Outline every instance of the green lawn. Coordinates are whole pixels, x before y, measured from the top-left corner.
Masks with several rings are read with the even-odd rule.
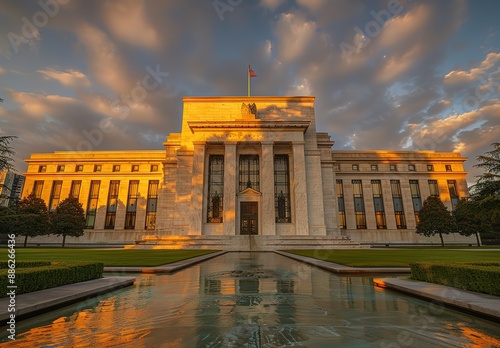
[[[488,250],[481,251],[472,249],[467,251],[463,250],[453,250],[437,248],[431,249],[416,249],[394,250],[372,250],[368,249],[364,250],[288,250],[288,252],[296,254],[315,258],[344,265],[356,267],[407,267],[410,262],[425,261],[457,261],[461,262],[468,261],[493,261],[500,262],[500,251]]]
[[[104,263],[104,266],[157,266],[174,262],[210,253],[214,251],[208,250],[133,250],[118,249],[114,250],[103,250],[76,248],[16,248],[16,261],[77,261],[100,262]],[[1,260],[7,260],[7,248],[0,249]]]

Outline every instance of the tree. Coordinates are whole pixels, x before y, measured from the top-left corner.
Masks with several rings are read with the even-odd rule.
[[[0,170],[11,170],[15,168],[11,165],[12,158],[11,158],[15,153],[10,145],[10,143],[13,139],[18,138],[15,136],[0,136]]]
[[[461,235],[466,236],[470,236],[475,234],[478,246],[480,246],[479,232],[486,228],[487,221],[483,219],[478,202],[471,200],[461,199],[457,205],[455,211],[453,212],[453,216],[457,228],[457,232]]]
[[[18,218],[16,206],[7,207],[1,206],[0,207],[0,234],[8,234],[13,233],[13,229],[14,227],[17,223],[17,216]]]
[[[84,229],[86,226],[86,221],[83,207],[77,198],[71,196],[59,203],[59,204],[51,215],[51,219],[52,233],[63,237],[62,246],[64,248],[66,236],[78,237],[84,235]]]
[[[438,233],[441,240],[441,245],[444,246],[444,242],[442,234],[447,234],[453,231],[453,220],[451,215],[447,208],[439,198],[435,196],[430,196],[424,201],[423,205],[418,214],[419,218],[416,228],[416,233],[426,236],[432,236]]]
[[[31,193],[30,195],[20,200],[17,206],[17,222],[13,228],[13,232],[17,235],[25,236],[24,247],[26,247],[28,237],[34,237],[40,235],[45,235],[50,233],[49,219],[48,210],[44,200],[36,197],[34,193]]]
[[[495,148],[494,149],[485,153],[484,155],[477,156],[476,158],[479,163],[473,166],[478,168],[487,169],[478,179],[476,184],[471,187],[472,194],[477,200],[487,196],[500,195],[500,142],[496,142],[491,145]]]

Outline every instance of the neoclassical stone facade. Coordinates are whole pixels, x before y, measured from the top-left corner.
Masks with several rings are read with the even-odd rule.
[[[407,243],[438,242],[434,239],[420,237],[414,233],[416,213],[427,196],[437,194],[451,209],[458,198],[468,196],[463,165],[465,159],[458,154],[414,151],[332,151],[334,143],[328,134],[316,132],[314,97],[185,97],[181,132],[168,135],[162,151],[57,152],[49,154],[33,154],[28,160],[24,195],[34,192],[46,201],[50,209],[70,194],[78,197],[86,211],[88,228],[84,236],[70,241],[81,243],[147,244],[159,247],[213,247],[238,250],[262,250],[291,247],[351,245],[349,240],[365,243]],[[447,240],[454,242],[469,241],[460,236],[450,235]],[[45,236],[34,241],[50,241]]]

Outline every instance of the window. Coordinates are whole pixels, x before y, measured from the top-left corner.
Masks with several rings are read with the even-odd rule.
[[[120,165],[113,165],[113,172],[119,172],[120,170]]]
[[[79,197],[81,185],[81,181],[79,180],[73,180],[72,182],[69,196],[78,199]]]
[[[336,164],[335,167],[335,171],[339,171],[337,172],[341,171],[341,165],[340,164]]]
[[[378,229],[386,229],[387,227],[386,222],[385,211],[382,192],[381,184],[381,180],[371,180],[373,194],[373,198],[377,228]]]
[[[275,223],[291,223],[291,207],[290,200],[289,177],[289,159],[288,155],[274,155],[274,187],[275,209]]]
[[[439,196],[439,192],[437,180],[428,180],[429,188],[430,192],[430,196],[440,197]]]
[[[44,181],[35,181],[34,183],[33,190],[32,192],[34,193],[36,198],[41,198],[42,194]]]
[[[397,171],[397,165],[395,164],[391,164],[390,167],[390,171]]]
[[[445,168],[447,172],[451,172],[452,170],[452,166],[450,165],[445,165]]]
[[[58,165],[57,168],[57,172],[64,172],[65,168],[65,165]]]
[[[432,164],[428,164],[427,167],[427,171],[434,171],[434,166]]]
[[[93,229],[94,227],[96,214],[99,195],[100,183],[100,181],[92,180],[91,182],[88,201],[86,219],[86,228],[89,229]]]
[[[40,165],[38,169],[39,174],[40,173],[42,173],[46,172],[46,165]]]
[[[412,199],[413,207],[415,215],[416,222],[418,223],[419,219],[418,218],[418,213],[422,206],[419,185],[418,180],[410,180],[410,188]]]
[[[53,183],[49,204],[49,211],[54,211],[59,203],[61,190],[62,186],[62,181],[54,181]]]
[[[359,171],[359,165],[357,164],[353,164],[352,166],[352,170],[355,171]]]
[[[209,167],[208,190],[207,223],[223,223],[223,202],[224,180],[224,155],[209,155]]]
[[[243,191],[248,188],[251,188],[257,191],[260,191],[259,161],[259,155],[240,155],[239,166],[239,192]]]
[[[135,227],[136,216],[137,204],[139,180],[133,180],[129,182],[129,188],[128,193],[126,213],[125,222],[125,229],[134,229]]]
[[[459,198],[456,186],[456,181],[454,180],[448,180],[447,182],[450,196],[452,207],[452,211],[455,211],[456,205],[458,204]]]
[[[150,171],[153,172],[157,172],[158,170],[158,165],[151,165],[151,167]]]
[[[105,220],[105,224],[104,229],[114,229],[116,220],[116,214],[118,199],[119,187],[120,181],[112,180],[110,183],[108,198],[106,215]]]
[[[357,229],[366,229],[366,221],[364,201],[363,195],[362,182],[361,180],[352,180],[353,190],[354,205],[356,221],[356,225]]]
[[[102,170],[102,165],[94,165],[94,172],[101,172]]]
[[[416,170],[415,165],[411,164],[408,165],[408,170],[411,171],[415,171]]]
[[[139,170],[139,165],[132,165],[132,172],[138,172]]]
[[[372,163],[371,167],[371,171],[378,171],[378,165],[373,165]]]
[[[82,172],[83,170],[83,165],[76,165],[75,171],[78,172]]]
[[[401,188],[399,180],[391,180],[391,188],[393,200],[394,209],[396,221],[396,225],[398,229],[406,229],[406,224],[404,211],[403,204]]]
[[[338,200],[339,218],[339,227],[342,229],[346,229],[346,224],[345,205],[343,189],[343,184],[342,180],[338,180],[336,181],[337,189]]]
[[[148,230],[155,230],[156,221],[157,201],[159,180],[150,180],[149,182],[147,202],[146,213],[146,217],[145,228]]]

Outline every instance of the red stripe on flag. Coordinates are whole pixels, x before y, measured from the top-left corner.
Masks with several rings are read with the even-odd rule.
[[[249,76],[251,77],[255,77],[257,76],[252,68],[250,66],[248,67],[249,71]]]

